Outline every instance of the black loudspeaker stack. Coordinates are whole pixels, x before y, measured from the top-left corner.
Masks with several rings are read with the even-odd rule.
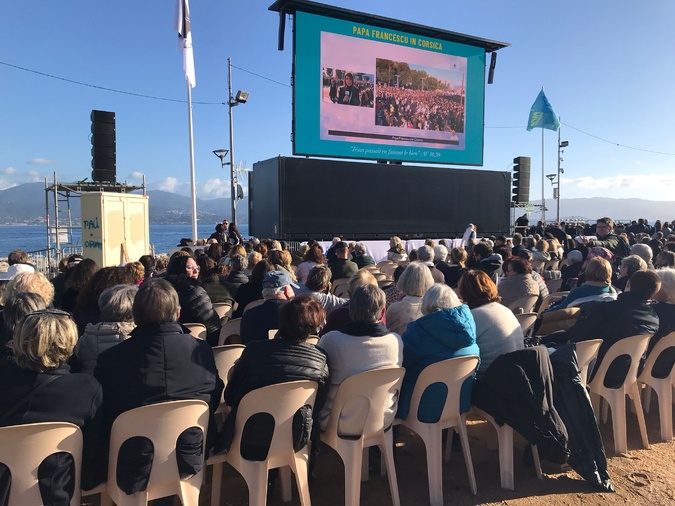
[[[96,182],[105,182],[116,183],[116,140],[115,113],[106,111],[92,110],[91,115],[91,130],[92,180]]]

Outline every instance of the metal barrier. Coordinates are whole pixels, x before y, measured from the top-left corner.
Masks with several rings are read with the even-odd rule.
[[[82,254],[82,246],[68,246],[60,249],[50,248],[28,252],[29,260],[31,264],[35,266],[36,272],[40,272],[50,279],[55,277],[59,272],[58,266],[61,259],[66,258],[74,254]]]

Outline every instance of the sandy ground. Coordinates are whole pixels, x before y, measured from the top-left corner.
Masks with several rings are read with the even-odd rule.
[[[632,504],[675,505],[675,441],[660,442],[657,400],[652,396],[651,412],[646,415],[650,449],[642,449],[635,415],[628,414],[629,452],[623,455],[615,455],[610,417],[606,425],[600,424],[608,460],[610,477],[616,489],[615,493],[598,492],[573,471],[561,472],[560,467],[543,462],[544,479],[538,480],[532,467],[527,467],[521,462],[525,443],[517,437],[515,445],[515,491],[501,489],[499,482],[498,452],[487,448],[487,441],[496,438],[494,431],[487,423],[477,422],[469,426],[470,444],[479,493],[475,497],[470,493],[464,461],[461,452],[454,452],[450,463],[443,465],[444,487],[444,504],[449,505],[541,505],[556,506],[574,504],[595,505]],[[399,437],[399,446],[395,457],[401,502],[403,506],[427,505],[429,501],[424,448],[420,440],[412,434],[404,434]],[[317,470],[317,481],[311,488],[312,504],[316,506],[334,506],[344,504],[344,469],[339,457],[327,447],[322,453]],[[388,506],[392,504],[387,479],[379,476],[379,466],[373,459],[369,481],[362,483],[361,505]],[[221,506],[238,506],[248,504],[245,481],[232,468],[225,466]],[[280,498],[280,488],[278,483],[268,505],[299,504],[295,489],[292,503],[283,503]],[[210,471],[202,491],[200,505],[210,505]]]
[[[623,455],[614,454],[611,416],[606,424],[600,424],[608,460],[608,469],[616,493],[598,492],[573,471],[564,472],[558,467],[543,461],[544,480],[537,480],[533,467],[527,467],[521,462],[525,443],[518,435],[515,439],[515,491],[501,489],[499,478],[498,451],[488,449],[488,442],[496,439],[494,430],[485,422],[471,422],[469,428],[470,443],[478,490],[476,497],[470,493],[464,460],[460,451],[453,452],[451,462],[443,466],[445,505],[505,505],[516,506],[537,505],[558,506],[575,504],[590,505],[675,505],[675,441],[660,442],[657,397],[652,396],[651,412],[646,415],[650,449],[642,449],[635,415],[628,413],[629,452]],[[425,506],[429,502],[424,447],[420,440],[413,434],[399,434],[397,452],[395,457],[401,504],[405,506]],[[311,488],[312,505],[317,506],[338,506],[344,504],[344,468],[338,455],[324,446],[317,469],[317,479]],[[361,504],[369,506],[388,506],[392,504],[387,479],[379,476],[379,463],[372,459],[369,481],[362,483]],[[235,470],[225,465],[220,506],[243,506],[248,504],[248,495],[245,483]],[[270,506],[300,504],[295,488],[292,503],[282,503],[280,496],[280,487],[278,483],[268,502]],[[209,467],[200,498],[200,506],[210,505],[211,470]],[[98,504],[98,500],[87,497],[83,504]]]

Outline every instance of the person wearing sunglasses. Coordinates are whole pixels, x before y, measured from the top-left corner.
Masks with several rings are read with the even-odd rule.
[[[213,308],[211,299],[198,280],[200,269],[192,256],[176,256],[170,260],[164,279],[170,283],[178,294],[181,309],[179,321],[185,323],[201,323],[205,325],[207,330],[207,341],[214,347],[217,343],[221,326],[220,319]]]
[[[96,475],[94,466],[100,448],[103,398],[101,385],[91,375],[71,373],[66,363],[72,354],[78,339],[77,328],[70,314],[59,310],[43,309],[27,314],[16,327],[13,342],[16,364],[5,362],[0,363],[0,382],[3,386],[3,393],[0,397],[0,426],[6,426],[45,422],[70,422],[82,428],[84,440],[82,467],[82,488],[90,489],[105,480],[105,475]],[[68,504],[72,493],[72,478],[69,473],[73,458],[67,454],[57,453],[47,458],[38,471],[38,479],[47,485],[40,487],[44,504]],[[8,493],[12,482],[6,467],[0,463],[0,504],[4,504],[3,495]]]

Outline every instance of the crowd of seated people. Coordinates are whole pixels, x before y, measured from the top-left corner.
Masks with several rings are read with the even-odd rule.
[[[406,371],[400,398],[391,397],[386,416],[406,418],[413,387],[424,367],[445,358],[479,354],[478,380],[497,358],[523,349],[529,344],[508,302],[525,295],[541,298],[552,276],[532,268],[537,259],[559,260],[563,286],[571,288],[569,295],[552,299],[543,314],[576,306],[582,310],[572,328],[541,338],[543,343],[553,347],[599,337],[605,338],[598,363],[615,342],[640,332],[654,334],[648,350],[675,328],[675,236],[667,223],[652,231],[644,221],[618,228],[609,218],[601,218],[594,227],[550,226],[507,237],[472,239],[466,248],[450,248],[432,241],[414,251],[407,251],[399,237],[391,238],[387,259],[398,264],[393,283],[381,290],[373,273],[377,261],[360,242],[351,246],[337,237],[327,252],[314,240],[295,253],[277,240],[226,241],[216,237],[204,250],[187,248],[169,257],[148,255],[130,264],[110,268],[78,256],[67,257],[53,282],[33,269],[16,270],[2,288],[3,317],[0,323],[0,374],[8,394],[0,399],[0,426],[41,421],[73,421],[85,433],[85,489],[106,479],[107,445],[111,424],[119,414],[142,405],[176,399],[203,399],[214,414],[221,398],[223,372],[216,369],[211,347],[217,344],[223,322],[212,307],[217,301],[237,304],[233,317],[241,317],[241,342],[247,346],[224,398],[234,409],[248,391],[265,385],[301,378],[315,379],[321,386],[313,414],[318,428],[326,423],[337,388],[348,376],[379,367],[404,365]],[[187,431],[177,443],[179,466],[184,475],[198,471],[202,456],[191,452],[203,437],[200,431]],[[445,394],[431,390],[418,414],[424,420],[437,418]],[[225,452],[232,434],[217,428],[212,415],[206,445]],[[119,458],[138,466],[139,456],[153,453],[142,440]],[[675,354],[663,354],[653,372],[663,378],[672,370]],[[350,435],[358,425],[359,409],[346,413],[340,430]],[[182,323],[203,323],[208,331],[205,342],[194,338]],[[123,480],[129,491],[142,489],[148,477],[132,473]],[[333,295],[331,282],[348,280],[345,298]],[[461,394],[462,411],[470,407],[471,387],[470,383]],[[609,381],[620,382],[626,365],[617,363]],[[258,432],[247,441],[254,454],[260,444]],[[45,407],[33,412],[23,403],[26,398]],[[9,480],[0,465],[0,495]],[[305,342],[309,336],[321,336],[316,346]],[[68,402],[60,400],[66,388],[70,394]],[[275,339],[269,339],[269,330],[277,330]],[[255,300],[263,303],[244,311]],[[50,494],[64,494],[57,486]]]

